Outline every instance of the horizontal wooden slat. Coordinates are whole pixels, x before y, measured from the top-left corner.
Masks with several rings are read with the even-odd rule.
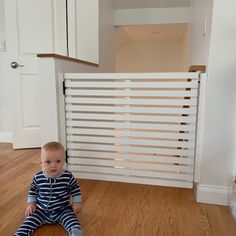
[[[83,165],[95,166],[120,167],[137,169],[148,170],[165,171],[178,172],[193,173],[193,166],[183,165],[166,164],[150,163],[138,163],[133,161],[131,162],[126,161],[106,160],[95,159],[87,158],[69,158],[68,160],[68,164]]]
[[[92,127],[99,128],[97,127],[104,128],[117,128],[136,129],[155,130],[177,131],[194,131],[195,129],[195,125],[177,125],[173,124],[169,125],[163,124],[157,124],[139,123],[135,123],[115,122],[108,122],[82,121],[78,121],[68,120],[66,123],[67,126],[82,127]]]
[[[118,146],[114,145],[95,144],[79,143],[71,143],[69,141],[67,147],[73,149],[93,150],[108,151],[124,152],[143,153],[149,153],[159,155],[157,154],[173,155],[188,156],[193,157],[194,153],[194,150],[188,149],[173,149],[161,148],[139,147],[128,146],[122,145]]]
[[[68,111],[66,114],[66,118],[69,119],[74,119],[95,120],[103,120],[130,121],[136,121],[157,122],[161,122],[170,123],[168,122],[175,123],[196,123],[196,116],[192,115],[184,116],[180,115],[180,114],[176,116],[164,115],[159,116],[159,115],[148,114],[144,115],[128,114],[121,114],[123,115],[115,114],[100,114],[96,113],[96,115],[93,113],[84,113],[72,112],[74,113]]]
[[[99,78],[97,73],[65,73],[64,75],[64,79],[87,79],[85,80],[94,79],[92,80],[101,79],[109,79],[107,80],[113,79],[117,80],[118,79],[133,79],[137,80],[142,79],[171,79],[175,80],[182,79],[189,79],[189,78],[198,80],[199,76],[199,74],[194,72],[189,73],[177,72],[169,72],[167,73],[99,73]]]
[[[190,82],[141,82],[135,82],[128,80],[127,80],[123,82],[96,82],[78,81],[66,81],[65,86],[71,88],[120,88],[196,88],[198,84],[198,81],[194,80]]]
[[[66,105],[66,111],[71,111],[90,112],[103,112],[101,113],[108,112],[127,113],[134,113],[153,114],[196,114],[196,107],[184,108],[174,108],[164,107],[166,108],[158,107],[141,107],[121,106],[99,106],[73,105]]]
[[[151,178],[146,177],[128,176],[116,175],[112,174],[100,173],[88,173],[80,171],[78,167],[78,171],[73,170],[74,175],[79,178],[82,179],[104,180],[123,182],[141,184],[157,185],[162,186],[176,187],[185,188],[192,188],[193,186],[192,180],[191,182],[171,179],[170,180],[166,179],[156,178],[151,177]],[[70,165],[68,166],[69,170],[70,170]]]
[[[178,173],[172,173],[153,171],[134,170],[126,169],[112,168],[100,167],[77,165],[69,165],[69,170],[74,171],[90,172],[95,173],[115,174],[124,175],[150,177],[158,178],[173,179],[189,181],[191,181],[194,179],[193,178],[192,174]]]
[[[67,135],[67,140],[70,142],[74,142],[101,143],[110,143],[118,145],[120,144],[133,145],[139,145],[154,146],[173,147],[193,148],[194,146],[194,142],[177,141],[161,140],[138,139],[122,138],[114,137],[116,138],[104,137],[99,137],[83,136]]]
[[[65,102],[67,103],[82,104],[106,104],[127,105],[148,105],[177,106],[196,106],[197,102],[196,98],[186,99],[154,99],[148,98],[150,99],[130,98],[101,98],[97,97],[93,98],[85,97],[87,98],[79,97],[70,97],[70,96],[65,98]]]
[[[136,131],[126,130],[119,130],[103,129],[99,129],[93,128],[95,129],[85,128],[71,128],[69,127],[65,130],[67,130],[67,134],[71,134],[90,135],[98,135],[115,136],[120,137],[124,136],[129,137],[140,137],[151,138],[170,139],[182,139],[195,140],[195,134],[194,132],[186,133],[177,133],[157,132],[151,132],[153,131],[147,132]]]
[[[112,152],[114,153],[108,152],[95,151],[87,150],[89,151],[83,150],[85,151],[77,150],[68,150],[68,156],[72,158],[85,157],[91,158],[106,159],[120,159],[137,161],[144,162],[158,162],[162,163],[179,164],[193,165],[194,163],[194,159],[189,157],[188,158],[174,157],[173,156],[169,157],[165,156],[149,155],[138,155],[122,153],[118,153]]]
[[[93,89],[95,90],[87,89],[89,90],[83,89],[85,90],[73,89],[66,89],[66,96],[75,95],[80,96],[78,95],[89,96],[114,96],[133,97],[137,96],[148,97],[152,96],[159,97],[196,97],[197,95],[197,91],[196,89],[188,90],[114,90],[99,90]]]

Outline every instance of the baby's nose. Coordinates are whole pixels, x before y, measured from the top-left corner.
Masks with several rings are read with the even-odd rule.
[[[51,166],[54,166],[52,167],[56,166],[56,162],[51,162]]]

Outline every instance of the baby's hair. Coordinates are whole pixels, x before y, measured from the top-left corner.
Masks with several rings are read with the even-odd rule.
[[[55,151],[60,150],[64,152],[65,152],[65,150],[62,144],[58,142],[56,142],[52,141],[54,142],[49,142],[45,144],[42,148],[42,150],[49,151]]]

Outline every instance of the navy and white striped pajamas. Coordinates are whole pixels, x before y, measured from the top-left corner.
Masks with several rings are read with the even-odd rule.
[[[82,236],[83,232],[80,223],[76,217],[71,206],[69,202],[70,197],[72,198],[72,202],[81,202],[81,195],[80,188],[77,181],[74,177],[71,172],[65,170],[57,177],[48,177],[42,170],[34,176],[29,192],[28,203],[36,203],[37,207],[36,211],[31,215],[27,217],[23,223],[14,235],[17,236],[31,236],[35,230],[44,224],[49,224],[56,223],[62,225],[70,235],[75,235]]]

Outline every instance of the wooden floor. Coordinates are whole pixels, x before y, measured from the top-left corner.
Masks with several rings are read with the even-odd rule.
[[[83,205],[81,213],[78,215],[84,228],[85,236],[192,236],[210,235],[219,236],[236,236],[236,225],[233,221],[229,211],[227,207],[205,204],[199,204],[195,202],[193,191],[190,189],[185,189],[120,183],[102,181],[80,180],[81,189],[83,197]],[[10,144],[0,144],[0,236],[12,236],[24,218],[24,213],[28,188],[33,174],[40,169],[39,158],[39,149],[13,150]],[[59,226],[53,225],[48,225],[41,228],[35,232],[34,236],[65,236],[66,232]]]

